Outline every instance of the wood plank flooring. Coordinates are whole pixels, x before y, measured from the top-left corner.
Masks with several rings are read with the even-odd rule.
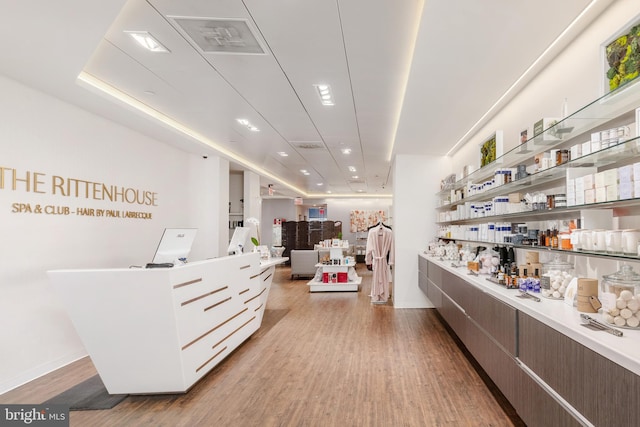
[[[371,305],[368,295],[371,275],[360,263],[357,271],[364,279],[359,293],[309,293],[305,280],[290,280],[288,266],[278,266],[272,287],[262,328],[184,395],[129,396],[112,410],[71,412],[71,426],[385,426],[523,426],[510,406],[483,381],[482,375],[449,334],[435,311],[428,309],[395,309],[390,305]],[[96,374],[89,357],[84,359],[0,396],[0,403],[39,403]]]

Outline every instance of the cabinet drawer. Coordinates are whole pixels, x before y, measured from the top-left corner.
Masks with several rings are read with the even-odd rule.
[[[425,258],[424,257],[419,255],[418,258],[419,262],[418,263],[418,268],[419,272],[421,272],[426,275],[428,275],[428,271],[430,262]]]
[[[465,309],[470,317],[484,330],[509,352],[512,357],[517,356],[517,348],[516,344],[517,336],[517,309],[476,288],[469,292]]]
[[[640,417],[640,406],[638,400],[640,389],[640,377],[540,322],[519,311],[519,359],[591,422],[597,426],[613,425],[622,426],[636,426]],[[562,359],[557,361],[557,355],[561,355]]]

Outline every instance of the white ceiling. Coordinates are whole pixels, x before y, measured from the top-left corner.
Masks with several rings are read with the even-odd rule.
[[[343,194],[377,196],[390,194],[392,156],[399,153],[445,155],[591,1],[433,0],[135,0],[0,0],[3,12],[0,21],[0,73],[191,152],[210,155],[219,150],[232,161],[235,169],[251,169],[262,175],[261,185],[273,184],[279,196]],[[265,55],[205,53],[196,48],[172,17],[229,18],[246,19],[265,50]],[[188,136],[114,100],[111,96],[87,90],[91,78],[124,94],[135,104],[150,108],[193,132]],[[137,46],[125,30],[148,30],[172,52],[154,54]],[[315,83],[330,83],[335,97],[335,106],[323,107],[314,88]],[[238,118],[247,119],[261,130],[254,133],[237,123]],[[581,25],[587,25],[599,10],[595,6]],[[77,77],[83,72],[85,83],[78,86]],[[350,156],[343,155],[340,148],[352,148]],[[599,1],[600,10],[612,0]],[[280,158],[280,150],[290,154]],[[319,148],[300,148],[310,144]]]

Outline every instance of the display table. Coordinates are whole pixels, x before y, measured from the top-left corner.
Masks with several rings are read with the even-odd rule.
[[[350,280],[346,282],[330,282],[326,283],[321,281],[311,280],[308,284],[310,292],[357,292],[362,281],[362,277],[356,276],[354,280]],[[316,267],[321,268],[323,273],[328,273],[329,275],[341,273],[348,275],[350,271],[356,271],[353,265],[333,265],[317,264]]]
[[[285,262],[287,258],[273,258],[261,261],[258,252],[195,262],[171,268],[137,269],[57,270],[47,272],[51,282],[67,311],[108,392],[114,394],[182,393],[186,391],[255,332],[260,327],[276,265]]]

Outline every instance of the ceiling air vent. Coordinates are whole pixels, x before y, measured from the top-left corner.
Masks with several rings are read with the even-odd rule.
[[[293,145],[297,148],[306,150],[310,150],[325,149],[325,145],[321,142],[307,141],[299,141],[297,142],[292,142]]]
[[[243,19],[207,18],[185,17],[171,17],[172,19],[192,41],[196,45],[205,53],[251,54],[266,54],[257,38],[252,32],[247,20]]]

